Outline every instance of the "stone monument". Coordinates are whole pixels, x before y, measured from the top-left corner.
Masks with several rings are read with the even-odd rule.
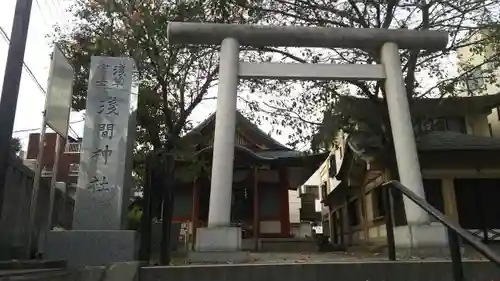
[[[138,237],[136,231],[126,230],[127,209],[130,201],[132,178],[132,154],[135,137],[135,113],[137,106],[138,85],[135,79],[135,65],[132,59],[124,57],[92,57],[87,95],[85,126],[80,158],[78,185],[76,192],[73,222],[73,231],[51,231],[47,239],[47,254],[50,259],[67,259],[69,266],[94,265],[103,265],[116,262],[137,260]]]

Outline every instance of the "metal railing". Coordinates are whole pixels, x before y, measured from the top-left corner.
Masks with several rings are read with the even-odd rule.
[[[65,148],[65,152],[63,153],[80,153],[81,151],[81,143],[75,142],[73,143],[67,143]]]
[[[475,236],[468,231],[464,229],[457,223],[448,218],[441,212],[432,206],[425,200],[397,181],[390,181],[381,185],[384,200],[385,216],[385,220],[387,232],[388,252],[390,260],[396,260],[396,251],[394,233],[393,209],[390,190],[393,189],[397,190],[416,204],[437,220],[447,227],[448,238],[448,242],[452,264],[453,274],[455,281],[463,281],[464,277],[462,259],[460,247],[459,236],[466,243],[476,250],[493,263],[500,268],[500,256],[485,244],[477,240]]]

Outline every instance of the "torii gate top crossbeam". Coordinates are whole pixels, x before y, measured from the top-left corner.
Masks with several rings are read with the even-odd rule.
[[[435,51],[446,47],[448,40],[448,33],[440,31],[424,31],[401,29],[357,28],[334,28],[254,25],[231,24],[195,23],[187,22],[170,22],[167,28],[167,37],[172,44],[188,44],[219,45],[226,38],[230,37],[236,39],[240,45],[258,47],[270,46],[295,47],[353,48],[368,49],[377,49],[387,42],[396,43],[400,49],[424,50]]]

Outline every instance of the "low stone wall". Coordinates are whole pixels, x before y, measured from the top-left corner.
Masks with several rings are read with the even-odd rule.
[[[26,247],[28,243],[28,229],[32,191],[33,186],[34,172],[23,164],[21,160],[16,157],[12,157],[9,165],[4,195],[3,209],[1,213],[0,222],[0,260],[5,259],[26,259],[28,251]],[[59,225],[69,228],[71,225],[71,215],[73,211],[73,200],[65,195],[60,190],[56,189],[52,225]],[[47,220],[49,200],[50,195],[49,182],[44,179],[40,180],[40,187],[38,195],[35,223],[36,230],[44,226]]]

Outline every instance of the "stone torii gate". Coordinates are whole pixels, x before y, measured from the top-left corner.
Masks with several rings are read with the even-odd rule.
[[[170,44],[217,45],[221,44],[220,59],[220,78],[218,90],[209,212],[208,228],[199,230],[196,243],[198,251],[236,251],[241,249],[241,235],[239,229],[230,227],[230,220],[234,149],[228,149],[235,146],[234,138],[238,80],[259,78],[266,79],[337,80],[383,80],[387,97],[388,108],[401,183],[423,198],[425,197],[407,97],[402,74],[399,49],[436,51],[446,47],[449,34],[439,31],[394,30],[382,29],[297,27],[285,27],[250,25],[170,22],[167,33]],[[263,46],[289,47],[356,48],[380,52],[381,64],[359,65],[335,64],[259,63],[240,62],[239,57],[239,46],[265,47]],[[409,228],[426,224],[429,220],[427,213],[405,197],[404,204],[409,227],[404,233],[400,233],[404,243],[424,245],[415,240],[428,241],[430,236],[436,236],[436,231],[413,231]],[[447,237],[444,229],[437,236]],[[396,242],[398,243],[398,232],[396,231]]]

